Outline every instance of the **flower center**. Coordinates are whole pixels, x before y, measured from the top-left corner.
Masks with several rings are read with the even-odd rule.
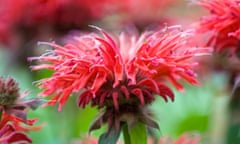
[[[10,105],[14,103],[17,99],[19,95],[19,91],[18,84],[11,78],[7,78],[9,79],[5,80],[2,78],[0,78],[0,105],[4,106],[6,105]]]

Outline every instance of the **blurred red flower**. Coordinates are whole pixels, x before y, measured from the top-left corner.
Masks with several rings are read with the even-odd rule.
[[[60,46],[54,43],[43,43],[55,48],[39,57],[33,57],[28,60],[37,60],[44,63],[32,67],[32,70],[49,69],[54,71],[52,77],[43,79],[39,81],[39,87],[43,89],[42,96],[53,96],[47,104],[54,105],[57,101],[59,104],[59,110],[61,110],[71,93],[81,91],[78,101],[79,106],[85,107],[90,102],[93,106],[104,107],[102,106],[113,107],[118,110],[120,105],[138,103],[144,105],[153,102],[155,94],[162,96],[167,102],[168,98],[174,101],[174,95],[171,89],[165,84],[169,81],[180,91],[184,90],[183,86],[178,81],[179,77],[196,86],[200,83],[195,79],[196,75],[192,69],[198,63],[188,60],[194,57],[209,54],[209,49],[205,48],[189,46],[187,44],[194,32],[190,30],[184,31],[178,26],[171,26],[155,32],[146,32],[139,36],[131,33],[121,33],[116,40],[103,30],[97,27],[104,37],[102,37],[95,33],[86,34],[78,37],[74,37],[70,43],[64,46]]]
[[[16,116],[3,112],[1,117],[0,126],[0,143],[5,143],[7,144],[15,142],[22,143],[20,142],[27,143],[31,143],[32,141],[24,132],[36,130],[40,130],[41,128],[41,126],[33,126],[33,124],[38,120],[36,119],[30,119],[28,120],[22,119]]]
[[[216,52],[222,52],[227,50],[230,55],[239,50],[240,28],[240,1],[238,0],[201,0],[196,3],[208,10],[210,14],[202,18],[199,24],[199,28],[198,28],[200,32],[210,32],[210,37],[208,43],[208,45],[212,46],[215,48]]]
[[[5,124],[7,125],[3,125],[5,126],[1,128],[0,133],[0,142],[5,144],[18,143],[24,143],[24,144],[28,143],[32,143],[32,140],[25,134],[21,132],[16,130],[15,127],[10,124]]]
[[[27,119],[27,111],[30,107],[30,109],[36,109],[41,103],[42,105],[42,100],[38,99],[24,99],[25,94],[27,93],[22,93],[22,95],[19,91],[18,84],[14,79],[10,77],[6,79],[2,77],[0,77],[0,143],[6,143],[6,144],[14,142],[30,143],[32,141],[31,140],[27,135],[22,132],[25,132],[31,130],[38,130],[42,127],[40,126],[33,126],[33,124],[38,120],[36,119]]]

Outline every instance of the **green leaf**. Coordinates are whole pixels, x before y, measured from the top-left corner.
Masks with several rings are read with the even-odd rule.
[[[176,132],[179,136],[180,135],[185,132],[188,131],[195,131],[202,132],[202,133],[206,132],[209,126],[209,119],[210,119],[208,115],[202,115],[198,113],[194,113],[196,114],[188,114],[188,116],[180,121],[179,120],[179,124],[176,127]]]
[[[146,125],[142,123],[137,123],[137,124],[130,128],[129,132],[131,143],[132,144],[147,144],[147,132]]]

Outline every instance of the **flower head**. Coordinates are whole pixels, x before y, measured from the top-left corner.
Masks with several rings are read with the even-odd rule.
[[[16,130],[16,128],[10,124],[6,124],[2,129],[1,127],[0,134],[0,142],[3,143],[7,144],[14,143],[14,142],[17,143],[21,142],[22,143],[32,143],[32,140],[25,134]]]
[[[192,69],[197,63],[188,60],[193,57],[208,54],[210,49],[204,48],[187,46],[188,41],[193,33],[193,31],[181,31],[178,26],[173,26],[154,32],[146,32],[139,36],[123,33],[118,36],[118,40],[114,40],[110,35],[100,28],[96,28],[102,33],[103,37],[95,33],[86,34],[78,37],[74,37],[72,42],[64,46],[60,46],[54,43],[44,43],[53,47],[54,49],[39,57],[33,57],[29,60],[37,60],[45,63],[37,65],[32,67],[33,70],[48,69],[55,71],[52,77],[43,79],[38,82],[39,86],[44,89],[41,95],[46,96],[54,95],[48,103],[50,105],[59,102],[59,111],[62,107],[72,93],[81,91],[78,101],[79,106],[85,107],[89,103],[97,107],[110,106],[119,109],[119,105],[137,103],[143,105],[151,103],[154,99],[155,94],[162,96],[167,101],[169,97],[173,101],[174,95],[171,89],[166,84],[169,80],[178,90],[183,91],[183,87],[178,81],[179,77],[196,86],[200,83],[195,79],[196,75]]]
[[[214,47],[216,52],[219,52],[228,51],[228,54],[232,55],[234,52],[239,51],[240,28],[240,9],[239,4],[240,6],[240,1],[236,0],[210,0],[212,1],[206,0],[201,0],[196,3],[209,11],[210,13],[209,15],[202,18],[199,24],[199,31],[202,32],[211,32],[211,35],[207,44]]]
[[[22,98],[27,94],[22,94],[19,92],[18,83],[12,78],[11,77],[7,78],[0,77],[0,143],[6,143],[19,142],[30,143],[31,139],[25,134],[23,132],[31,130],[37,130],[41,127],[37,126],[35,127],[31,126],[38,120],[36,119],[27,119],[27,109],[31,108],[32,109],[36,109],[43,101],[39,99],[31,99],[27,100]]]
[[[99,139],[109,139],[113,134],[118,137],[123,126],[125,123],[130,128],[139,123],[143,123],[148,126],[155,128],[159,128],[157,123],[151,119],[152,113],[144,106],[151,103],[155,100],[154,95],[160,95],[166,102],[169,99],[174,100],[174,95],[171,89],[166,83],[171,82],[178,90],[183,91],[183,87],[178,81],[179,78],[183,78],[188,82],[195,85],[199,84],[196,78],[196,75],[192,69],[197,63],[190,61],[192,57],[209,54],[209,48],[193,47],[186,45],[194,31],[181,31],[178,26],[173,26],[154,32],[146,32],[139,36],[128,33],[122,33],[115,39],[102,29],[95,27],[101,32],[102,36],[96,33],[92,33],[73,38],[69,43],[64,46],[60,46],[54,43],[43,43],[53,47],[53,49],[39,57],[33,57],[29,60],[37,60],[44,63],[32,67],[32,70],[47,69],[53,70],[52,77],[43,79],[38,82],[39,87],[43,89],[42,96],[53,96],[46,105],[52,105],[59,103],[59,109],[60,111],[70,95],[75,92],[80,92],[77,102],[79,106],[84,108],[89,102],[93,106],[104,109],[97,119],[93,123],[90,128],[90,131],[100,128],[102,124],[108,123],[108,129],[107,133],[102,135]]]
[[[26,120],[28,119],[22,119],[19,117],[3,112],[1,115],[0,128],[0,143],[4,143],[9,144],[9,143],[18,142],[30,143],[33,141],[23,132],[26,132],[36,130],[38,130],[42,127],[40,126],[33,126],[37,119],[32,119]]]
[[[0,105],[4,105],[5,106],[14,104],[17,99],[19,96],[19,90],[18,85],[12,78],[8,78],[5,82],[3,77],[0,77]]]
[[[26,110],[30,108],[31,109],[36,109],[39,105],[43,103],[43,100],[39,99],[25,99],[24,97],[26,96],[27,92],[21,93],[19,91],[18,83],[12,78],[11,77],[7,78],[0,77],[0,111],[3,112],[13,115],[22,119],[26,120]]]

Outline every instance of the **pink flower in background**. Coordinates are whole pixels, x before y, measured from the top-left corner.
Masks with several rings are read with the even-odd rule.
[[[54,71],[52,77],[40,80],[38,84],[44,91],[39,95],[46,96],[50,96],[53,98],[46,104],[53,105],[58,102],[60,111],[71,94],[80,92],[78,101],[78,105],[84,108],[89,102],[93,106],[104,107],[102,106],[113,107],[118,110],[120,105],[127,104],[138,104],[143,105],[151,103],[154,99],[155,94],[159,95],[167,101],[169,99],[174,100],[174,95],[171,89],[166,85],[169,81],[180,91],[184,90],[183,86],[177,80],[181,78],[194,85],[200,85],[196,79],[196,75],[193,70],[193,67],[196,66],[196,62],[189,60],[194,57],[209,54],[209,49],[205,48],[188,46],[187,44],[193,34],[192,30],[182,31],[179,26],[171,26],[155,32],[146,32],[139,36],[128,33],[121,33],[116,40],[103,30],[97,27],[104,37],[102,37],[96,33],[92,33],[73,38],[73,42],[64,46],[60,46],[54,43],[43,43],[53,47],[53,49],[39,57],[33,57],[29,60],[37,60],[43,64],[32,66],[32,70],[49,69]]]
[[[165,22],[169,22],[169,19],[165,17],[166,13],[167,10],[177,3],[178,3],[179,0],[163,0],[165,1],[159,0],[140,0],[142,1],[136,0],[124,0],[120,1],[116,1],[114,5],[112,5],[112,8],[115,8],[115,15],[116,13],[122,23],[133,23],[136,25],[141,27],[142,28],[156,23],[159,24]]]
[[[210,38],[207,44],[214,47],[216,52],[220,52],[227,51],[230,55],[239,50],[240,28],[240,1],[238,0],[201,0],[196,3],[209,11],[211,13],[208,15],[203,17],[200,22],[198,28],[200,32],[210,32]]]
[[[146,27],[157,26],[163,23],[173,24],[171,23],[173,22],[171,17],[166,16],[169,11],[167,11],[173,7],[173,6],[178,4],[178,0],[140,0],[142,1],[136,0],[123,0],[121,1],[113,0],[111,5],[110,6],[110,7],[113,12],[110,16],[114,16],[116,22],[113,24],[109,24],[118,29],[119,27],[123,27],[127,24],[133,24],[141,30],[145,28]]]
[[[83,27],[91,21],[101,18],[105,14],[106,7],[110,2],[110,0],[100,0],[102,1],[94,0],[33,0],[17,0],[19,1],[11,0],[6,1],[4,0],[0,0],[0,42],[11,46],[26,37],[29,39],[35,37],[38,35],[43,35],[43,31],[45,33],[60,34],[69,29],[79,28]]]
[[[76,140],[71,143],[72,144],[98,144],[98,139],[96,137],[90,136],[84,136],[84,137],[80,139],[82,140]],[[115,144],[123,144],[123,142],[119,141]]]
[[[163,136],[161,136],[159,140],[156,142],[153,141],[155,140],[151,137],[148,137],[148,139],[147,144],[200,144],[200,139],[201,139],[199,135],[192,135],[185,133],[181,135],[176,139],[175,140],[169,137]],[[97,138],[93,137],[89,136],[91,137],[85,137],[81,140],[76,140],[78,141],[73,142],[73,144],[97,144],[98,142]],[[122,144],[122,141],[118,141],[118,144]]]
[[[200,142],[200,136],[192,136],[188,134],[182,134],[182,135],[175,140],[174,140],[170,138],[165,137],[161,137],[159,141],[158,140],[157,144],[199,144]]]

